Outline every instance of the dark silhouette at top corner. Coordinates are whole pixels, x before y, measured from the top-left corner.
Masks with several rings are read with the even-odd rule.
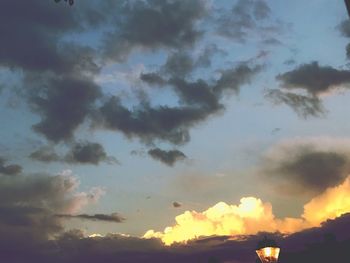
[[[68,1],[70,3],[68,4],[72,6],[74,4],[74,0],[63,0],[66,2]],[[56,3],[60,2],[62,0],[55,0]]]
[[[344,0],[345,2],[345,3],[349,17],[350,17],[350,0]]]

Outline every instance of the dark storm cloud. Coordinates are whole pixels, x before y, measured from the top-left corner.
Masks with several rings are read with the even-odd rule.
[[[114,157],[108,156],[107,155],[102,145],[98,144],[99,143],[85,142],[78,142],[73,145],[70,151],[71,152],[68,152],[64,158],[65,161],[70,163],[91,164],[97,165],[101,162],[114,163],[118,163],[118,162]]]
[[[220,104],[221,95],[228,91],[238,92],[241,85],[247,83],[262,69],[259,66],[251,68],[245,65],[241,65],[236,68],[222,71],[220,77],[213,83],[208,84],[203,80],[199,80],[195,82],[191,82],[181,79],[171,79],[167,82],[172,85],[175,91],[179,94],[181,106],[176,106],[172,107],[166,106],[151,107],[147,104],[141,105],[137,108],[131,110],[123,106],[119,98],[113,96],[99,109],[100,115],[96,120],[97,124],[108,129],[120,131],[128,137],[132,137],[137,136],[147,143],[157,139],[168,141],[174,144],[182,144],[188,142],[189,138],[189,128],[200,122],[205,120],[210,116],[223,110],[223,105]]]
[[[73,218],[85,220],[100,221],[110,222],[121,223],[125,221],[125,218],[120,215],[117,213],[113,213],[109,215],[107,214],[96,214],[92,215],[84,214],[72,215],[62,214],[54,215],[60,218],[75,219]]]
[[[300,141],[296,140],[279,144],[274,147],[263,157],[263,161],[261,171],[264,176],[274,181],[275,185],[279,185],[282,190],[286,193],[294,193],[315,194],[320,193],[330,187],[336,186],[342,183],[346,178],[350,171],[350,148],[348,142],[334,141],[332,147],[329,146],[329,140],[320,138]]]
[[[320,117],[325,114],[325,110],[319,98],[315,96],[311,95],[302,95],[294,93],[282,91],[277,89],[271,89],[266,92],[265,97],[270,100],[276,105],[281,104],[285,104],[291,107],[300,117],[305,118],[311,116],[316,117]]]
[[[163,47],[180,48],[194,44],[202,35],[202,31],[197,28],[196,24],[206,13],[205,1],[201,0],[185,1],[175,1],[167,0],[163,1],[157,0],[149,0],[145,1],[123,1],[120,5],[120,9],[117,15],[117,28],[114,32],[107,34],[105,44],[105,54],[109,59],[124,60],[133,49],[140,48],[154,49]]]
[[[98,9],[93,8],[93,4],[84,3],[75,11],[49,1],[36,0],[29,2],[22,3],[22,1],[15,0],[13,1],[1,1],[0,6],[0,35],[5,36],[0,44],[0,65],[16,70],[22,70],[24,76],[22,85],[23,93],[28,103],[33,110],[40,115],[41,121],[33,126],[34,130],[43,135],[49,140],[56,142],[72,138],[74,131],[84,120],[90,108],[99,94],[99,88],[93,81],[91,77],[86,77],[87,73],[91,76],[99,72],[99,67],[95,62],[96,52],[90,47],[71,42],[64,42],[64,37],[71,34],[84,32],[88,27],[90,31],[105,20],[101,12],[107,9],[109,0]]]
[[[169,166],[173,166],[176,162],[185,160],[187,157],[184,153],[178,150],[171,150],[167,151],[157,148],[155,148],[150,150],[149,149],[148,153],[152,158],[161,162]]]
[[[277,80],[281,81],[282,87],[286,89],[303,89],[310,94],[316,96],[326,92],[330,91],[337,86],[350,83],[350,71],[346,70],[339,70],[329,66],[320,66],[317,62],[313,62],[308,64],[303,64],[299,66],[293,70],[286,72],[277,76]]]
[[[84,57],[91,62],[88,54],[92,50],[87,48],[74,48],[73,44],[63,46],[58,44],[61,36],[66,33],[70,33],[83,30],[83,25],[87,23],[91,26],[92,17],[96,17],[96,24],[99,20],[96,11],[87,5],[83,8],[84,12],[76,11],[76,12],[55,4],[50,1],[44,1],[36,0],[28,2],[23,2],[19,0],[9,1],[8,0],[0,2],[0,35],[3,36],[0,45],[0,64],[11,67],[18,67],[25,70],[36,71],[43,71],[52,70],[56,72],[68,72],[74,69],[80,62],[76,57]]]
[[[11,176],[20,174],[22,171],[22,166],[15,164],[6,164],[6,160],[0,157],[0,175],[6,175]]]
[[[44,135],[47,139],[57,143],[62,140],[72,139],[75,130],[85,119],[87,115],[92,111],[93,104],[100,95],[100,89],[91,79],[81,76],[67,75],[63,77],[55,76],[50,76],[44,79],[36,76],[31,76],[27,78],[28,88],[28,100],[32,109],[41,116],[41,121],[32,127],[37,132]]]

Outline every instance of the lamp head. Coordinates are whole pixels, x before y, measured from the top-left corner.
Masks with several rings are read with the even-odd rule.
[[[267,239],[265,236],[264,240],[260,241],[256,250],[256,252],[258,256],[262,263],[277,263],[280,251],[280,249],[277,245],[275,241],[273,240]]]

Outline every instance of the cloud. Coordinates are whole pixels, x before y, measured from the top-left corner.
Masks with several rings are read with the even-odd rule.
[[[126,219],[117,213],[113,213],[109,215],[107,214],[96,214],[92,215],[84,214],[73,215],[65,214],[60,214],[54,215],[60,218],[72,219],[76,218],[77,219],[87,220],[98,221],[113,222],[118,223],[122,223]]]
[[[189,141],[189,134],[188,127],[189,127],[204,119],[207,114],[200,109],[189,107],[177,107],[161,106],[153,108],[148,105],[142,105],[137,109],[130,110],[121,104],[119,97],[111,97],[100,109],[101,118],[96,119],[97,124],[107,129],[119,131],[126,135],[128,138],[137,137],[147,143],[151,142],[156,139],[168,141],[174,144],[182,144]]]
[[[277,224],[272,213],[272,206],[268,203],[264,203],[259,199],[252,197],[241,198],[241,201],[239,205],[229,205],[223,202],[218,203],[212,207],[202,212],[191,211],[187,211],[175,218],[176,225],[165,228],[164,232],[155,232],[151,229],[145,233],[144,238],[159,237],[167,245],[173,244],[175,242],[183,242],[200,237],[218,235],[220,236],[225,235],[234,236],[256,234],[260,231],[264,231],[273,232],[277,231]]]
[[[350,212],[350,177],[346,177],[348,178],[341,184],[332,188],[328,188],[325,192],[318,196],[314,198],[304,206],[304,212],[302,216],[306,220],[313,223],[315,225],[319,225],[327,220],[332,219],[338,218],[342,215]]]
[[[339,70],[329,66],[320,66],[317,62],[313,62],[308,64],[303,64],[292,70],[279,75],[276,78],[282,83],[282,87],[286,89],[302,89],[312,95],[317,96],[331,91],[338,86],[343,85],[350,83],[350,71],[346,70]]]
[[[168,151],[162,150],[158,148],[155,148],[150,150],[149,149],[148,153],[153,159],[158,160],[165,164],[169,166],[173,166],[176,162],[185,160],[187,157],[184,153],[178,150],[170,150]]]
[[[90,55],[92,49],[85,47],[77,46],[71,42],[69,45],[62,44],[61,38],[66,34],[82,31],[86,28],[90,28],[96,26],[104,20],[105,16],[101,15],[101,11],[108,11],[107,8],[94,9],[92,4],[86,3],[74,12],[62,6],[55,5],[50,2],[43,2],[39,0],[35,0],[30,3],[23,3],[19,0],[15,0],[10,2],[2,2],[0,5],[0,22],[3,26],[0,27],[0,35],[7,36],[0,44],[0,63],[5,66],[19,68],[27,71],[46,72],[48,69],[57,73],[70,72],[78,67],[97,66],[93,64]],[[25,42],[25,49],[21,44]],[[30,43],[26,40],[30,38]]]
[[[103,147],[103,146],[98,143],[85,141],[80,141],[69,145],[70,147],[69,151],[64,155],[60,155],[55,152],[54,147],[50,146],[44,146],[33,152],[29,156],[31,159],[47,163],[54,162],[64,162],[72,164],[90,164],[97,165],[102,162],[105,162],[109,164],[119,164],[118,160],[114,157],[108,156]]]
[[[350,172],[350,142],[346,139],[339,139],[324,137],[314,137],[316,138],[294,139],[284,141],[270,148],[263,156],[258,172],[265,179],[274,184],[276,188],[287,194],[303,194],[310,195],[319,193],[330,187],[333,187],[342,183]]]
[[[122,234],[92,235],[88,237],[80,230],[74,230],[63,232],[53,240],[45,240],[38,246],[31,246],[28,237],[20,239],[15,235],[8,237],[3,235],[3,230],[0,226],[0,243],[8,245],[9,241],[16,240],[15,250],[3,245],[7,250],[2,249],[2,258],[12,262],[87,262],[108,262],[115,260],[122,262],[170,262],[195,262],[199,260],[204,262],[212,257],[230,262],[252,262],[254,258],[254,249],[257,243],[266,235],[274,238],[283,249],[284,260],[291,257],[291,254],[304,249],[311,243],[315,249],[315,242],[322,241],[326,233],[333,233],[342,243],[344,239],[349,239],[349,233],[343,229],[349,224],[349,214],[345,214],[350,208],[349,198],[350,188],[350,176],[343,184],[328,189],[305,205],[303,214],[298,218],[287,218],[279,219],[274,217],[271,205],[253,197],[242,198],[239,205],[231,205],[221,202],[203,212],[187,211],[176,218],[176,226],[169,227],[163,232],[148,231],[143,239]],[[0,223],[15,224],[15,229],[19,230],[19,225],[26,225],[32,217],[24,218],[18,217],[14,219],[5,217],[15,212],[1,208],[1,218]],[[43,211],[43,207],[37,208],[26,207],[25,213],[32,216]],[[164,246],[161,240],[168,242],[171,246]],[[186,243],[172,243],[175,239],[180,242],[186,241]],[[61,187],[68,186],[63,183]],[[42,228],[46,225],[42,224]]]
[[[196,42],[203,34],[201,30],[197,28],[197,23],[206,13],[206,2],[201,0],[196,0],[187,2],[179,1],[167,1],[147,0],[148,1],[124,2],[121,3],[117,12],[117,29],[113,32],[107,33],[105,41],[105,55],[110,59],[121,61],[125,60],[131,51],[138,48],[152,50],[158,48],[182,48],[185,46],[190,46]]]
[[[344,37],[350,37],[350,20],[348,19],[344,20],[337,26],[337,27]]]
[[[82,124],[91,121],[94,128],[120,131],[129,138],[136,137],[145,143],[161,140],[176,144],[184,144],[190,140],[189,129],[225,108],[220,101],[224,91],[238,92],[241,85],[249,83],[253,76],[260,71],[261,67],[244,65],[230,69],[219,70],[220,79],[206,80],[192,78],[196,69],[203,67],[210,67],[212,56],[225,53],[214,44],[205,44],[195,57],[185,48],[192,48],[204,34],[204,27],[200,23],[208,18],[208,2],[203,0],[185,1],[159,0],[137,1],[106,1],[98,6],[93,0],[75,4],[75,13],[61,5],[54,5],[35,0],[30,4],[20,4],[15,0],[14,4],[2,3],[1,11],[6,10],[2,17],[11,30],[4,26],[0,27],[0,34],[10,36],[0,44],[0,64],[21,72],[24,98],[31,110],[39,116],[40,120],[32,126],[34,131],[43,136],[51,143],[71,142],[75,140],[75,133]],[[159,50],[159,48],[166,49],[167,60],[157,73],[142,73],[140,77],[146,84],[171,87],[179,96],[178,106],[153,105],[142,96],[133,108],[125,106],[119,97],[105,95],[96,81],[103,67],[107,65],[109,60],[120,62],[128,57],[133,50]],[[105,25],[111,30],[98,39],[99,46],[103,48],[103,52],[98,52],[90,42],[84,43],[77,41],[76,35],[99,30]],[[55,154],[46,150],[45,154],[32,154],[33,158],[50,161],[57,160]],[[254,11],[256,19],[264,18],[266,11],[263,4],[258,1],[253,1],[259,8]],[[32,40],[24,49],[10,43],[25,43],[29,35]],[[27,12],[22,15],[22,8]]]
[[[172,84],[170,79],[180,79],[185,80],[186,77],[190,77],[190,75],[200,68],[207,68],[211,66],[211,62],[212,58],[216,55],[226,55],[226,52],[217,47],[215,44],[211,44],[204,47],[198,54],[194,54],[188,50],[182,50],[182,49],[170,52],[169,53],[166,61],[160,68],[158,72],[144,73],[140,74],[140,79],[150,85],[157,86],[168,85]]]
[[[57,154],[52,146],[46,146],[42,147],[37,150],[36,150],[29,155],[29,156],[31,159],[47,163],[52,162],[61,161],[62,159],[62,157]]]
[[[28,92],[28,100],[32,109],[42,117],[41,121],[32,127],[35,131],[45,136],[47,139],[56,143],[65,140],[72,139],[74,132],[77,128],[86,118],[89,113],[91,113],[93,104],[100,95],[100,88],[90,79],[79,75],[71,76],[66,75],[63,77],[58,76],[45,78],[44,79],[31,76],[27,78]]]
[[[304,118],[311,116],[320,117],[325,115],[326,111],[323,106],[320,97],[323,95],[329,94],[341,88],[348,88],[350,81],[350,71],[337,69],[330,66],[321,66],[315,61],[310,63],[300,65],[292,70],[276,76],[276,79],[280,81],[281,85],[281,89],[274,89],[268,90],[265,96],[266,97],[276,104],[281,104],[283,103],[289,106],[300,116]]]
[[[244,43],[251,37],[259,36],[263,31],[263,39],[274,39],[274,44],[281,42],[276,39],[285,29],[286,25],[281,21],[277,19],[273,19],[271,10],[266,1],[262,0],[239,0],[233,5],[231,10],[219,10],[216,20],[216,28],[215,33],[223,37],[242,43]]]
[[[205,120],[210,116],[225,109],[221,103],[222,96],[232,92],[238,93],[242,85],[249,83],[255,75],[261,71],[262,66],[250,66],[246,64],[241,64],[236,67],[219,71],[220,76],[211,83],[201,79],[194,81],[189,81],[183,78],[170,76],[168,80],[161,76],[159,72],[142,74],[141,77],[149,84],[154,84],[159,85],[165,82],[178,94],[180,101],[180,106],[160,106],[150,107],[149,103],[145,102],[131,110],[122,105],[120,98],[116,97],[110,98],[99,110],[100,115],[96,118],[96,126],[118,131],[120,131],[128,137],[138,137],[143,141],[149,143],[157,139],[180,145],[189,141],[189,129],[196,124]]]
[[[163,232],[157,232],[150,230],[144,234],[143,238],[160,238],[166,246],[179,242],[181,243],[200,238],[214,236],[229,236],[233,239],[237,239],[247,235],[255,235],[261,232],[290,234],[314,227],[320,227],[324,221],[337,218],[349,212],[350,212],[350,175],[344,182],[334,187],[330,187],[304,205],[304,213],[298,218],[276,218],[272,210],[272,205],[269,203],[265,203],[260,199],[253,197],[245,197],[240,199],[240,204],[236,205],[229,205],[223,202],[220,202],[204,211],[200,212],[194,211],[187,211],[175,217],[175,225],[166,227]]]
[[[22,166],[18,165],[19,164],[14,164],[6,165],[6,160],[0,157],[0,175],[9,175],[7,176],[19,175],[22,171]]]
[[[97,201],[104,192],[99,188],[93,188],[88,192],[78,192],[79,181],[68,171],[57,175],[40,174],[11,176],[0,177],[0,245],[4,251],[16,251],[16,254],[23,249],[36,245],[41,242],[45,242],[48,238],[52,238],[57,234],[63,231],[64,227],[61,220],[53,215],[57,213],[68,214],[79,212],[84,206]]]
[[[84,141],[86,142],[81,142],[75,143],[69,152],[68,152],[64,158],[65,161],[69,163],[86,164],[92,164],[97,165],[101,162],[114,163],[118,163],[118,162],[114,157],[108,156],[107,155],[101,144],[95,143]]]
[[[319,117],[324,116],[326,111],[323,106],[321,101],[317,96],[309,95],[303,95],[295,93],[282,91],[277,89],[271,89],[266,91],[265,97],[271,101],[276,105],[285,104],[291,107],[300,117],[305,118],[310,117],[308,116]]]
[[[349,38],[350,36],[350,20],[348,19],[344,20],[343,20],[337,27],[339,31],[340,31],[343,36]],[[346,47],[346,55],[349,60],[350,57],[350,42]]]
[[[130,138],[136,136],[145,142],[149,143],[156,139],[167,141],[176,144],[182,144],[188,142],[189,138],[189,128],[206,119],[211,115],[220,111],[224,107],[220,104],[219,100],[224,92],[229,91],[238,92],[241,85],[250,82],[253,77],[261,70],[261,66],[250,67],[247,65],[239,65],[238,67],[221,71],[220,76],[215,82],[210,84],[201,79],[194,82],[189,82],[180,78],[172,78],[168,80],[168,84],[172,85],[174,89],[179,95],[182,105],[170,107],[166,106],[152,107],[146,102],[131,110],[122,105],[121,100],[117,97],[111,97],[107,101],[99,110],[100,115],[96,119],[96,126],[102,127],[113,130],[120,131]],[[151,76],[154,80],[154,75]]]
[[[175,244],[170,247],[163,246],[159,239],[145,239],[119,234],[111,234],[104,236],[95,235],[89,238],[80,230],[73,230],[66,232],[54,241],[49,241],[42,246],[34,248],[23,253],[16,253],[10,254],[3,252],[1,256],[10,262],[51,262],[55,263],[64,262],[111,262],[115,261],[128,263],[143,262],[162,262],[173,263],[181,261],[185,263],[206,262],[210,259],[223,262],[238,263],[245,263],[254,262],[256,254],[254,250],[257,244],[265,235],[275,240],[282,248],[280,260],[284,262],[300,262],[318,262],[321,255],[328,263],[330,255],[336,255],[345,262],[347,258],[347,244],[349,240],[349,233],[343,229],[349,224],[349,214],[336,219],[328,221],[321,226],[306,230],[287,236],[277,234],[260,233],[257,235],[243,236],[238,240],[234,240],[229,236],[214,236],[190,241],[186,244]],[[334,234],[332,240],[330,233]]]
[[[7,36],[0,44],[0,64],[19,74],[18,78],[22,77],[23,94],[31,109],[41,117],[40,122],[34,125],[33,129],[40,134],[44,135],[48,140],[55,142],[71,139],[76,128],[82,123],[99,94],[99,87],[88,77],[97,73],[101,67],[95,63],[96,53],[94,49],[83,44],[63,40],[68,35],[94,28],[100,24],[104,19],[100,12],[105,10],[106,3],[101,5],[99,9],[94,9],[92,3],[81,4],[75,12],[61,6],[39,0],[35,0],[30,3],[25,3],[15,0],[11,2],[1,2],[0,7],[0,23],[8,26],[0,26],[0,35]],[[25,42],[25,48],[22,47]],[[30,37],[31,41],[27,41]]]

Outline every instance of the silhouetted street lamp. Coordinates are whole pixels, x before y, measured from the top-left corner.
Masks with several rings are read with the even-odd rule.
[[[262,263],[277,263],[279,255],[280,249],[277,245],[275,241],[271,239],[267,239],[266,237],[261,241],[259,242],[257,247],[256,252],[258,256]]]

